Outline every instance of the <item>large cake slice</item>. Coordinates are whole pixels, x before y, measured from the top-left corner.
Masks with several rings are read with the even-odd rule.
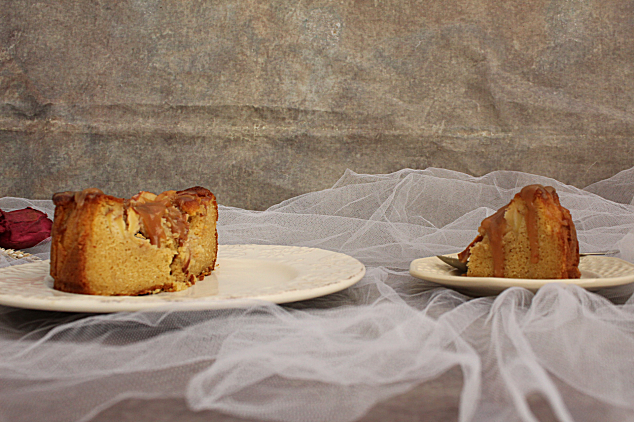
[[[474,240],[459,256],[460,260],[468,265],[467,276],[482,277],[497,277],[539,279],[579,278],[579,251],[575,227],[570,212],[561,205],[557,194],[553,188],[540,185],[531,185],[525,187],[504,207],[491,216],[482,221],[478,235]]]
[[[167,291],[183,290],[211,273],[215,265],[217,250],[217,237],[216,224],[218,216],[216,199],[208,189],[195,187],[182,191],[167,191],[158,195],[144,191],[127,200],[107,195],[97,189],[89,189],[79,192],[58,193],[53,196],[55,215],[52,231],[51,260],[50,272],[56,289],[67,292],[100,295],[137,295]]]

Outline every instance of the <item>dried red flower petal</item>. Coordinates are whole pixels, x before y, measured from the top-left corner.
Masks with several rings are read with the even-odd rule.
[[[27,207],[28,208],[6,212],[0,211],[0,247],[14,249],[23,249],[33,247],[50,236],[52,225],[52,221],[43,212]]]

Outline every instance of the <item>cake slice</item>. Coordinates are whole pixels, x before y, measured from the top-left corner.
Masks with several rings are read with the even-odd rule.
[[[79,192],[66,192],[54,194],[53,201],[56,206],[52,234],[50,274],[54,280],[54,288],[66,292],[99,295],[139,295],[164,291],[177,291],[185,289],[210,274],[214,268],[217,252],[217,237],[216,224],[218,216],[216,199],[210,191],[200,186],[181,191],[167,191],[158,195],[148,192],[141,192],[130,199],[124,199],[107,195],[97,189],[89,189]]]
[[[459,259],[468,265],[467,276],[480,277],[496,277],[538,279],[552,279],[579,278],[579,250],[575,227],[569,211],[560,205],[558,196],[554,188],[540,185],[531,185],[523,188],[506,206],[501,208],[493,215],[483,220],[478,230],[479,234],[467,248],[459,254]]]

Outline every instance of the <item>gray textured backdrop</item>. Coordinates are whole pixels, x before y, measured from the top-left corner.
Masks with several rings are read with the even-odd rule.
[[[96,187],[124,197],[142,190],[158,191],[200,184],[213,190],[222,204],[259,210],[300,193],[331,187],[347,168],[364,173],[387,173],[403,168],[443,167],[477,175],[503,168],[541,174],[581,187],[634,165],[634,77],[634,2],[613,0],[527,1],[285,1],[34,1],[0,1],[0,142],[2,146],[0,195],[48,198],[56,191]]]

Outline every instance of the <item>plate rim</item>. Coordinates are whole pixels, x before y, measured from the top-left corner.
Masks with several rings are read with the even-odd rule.
[[[549,284],[564,284],[575,285],[590,290],[619,286],[634,283],[634,264],[617,257],[599,256],[586,256],[581,258],[580,268],[583,272],[583,261],[588,262],[594,260],[612,260],[630,268],[630,274],[621,276],[611,277],[568,279],[520,279],[496,277],[467,277],[463,275],[451,275],[451,266],[443,263],[435,255],[411,260],[409,271],[410,275],[419,279],[432,282],[443,286],[461,288],[472,290],[496,290],[500,292],[508,288],[519,287],[534,291]],[[417,268],[421,263],[436,262],[442,266],[446,266],[448,274],[442,275],[425,273]],[[446,254],[445,256],[455,258],[458,254]]]
[[[65,295],[47,298],[32,298],[28,304],[24,296],[14,295],[8,295],[0,292],[0,305],[23,309],[64,312],[99,313],[131,312],[140,311],[233,309],[247,307],[259,303],[281,304],[317,298],[343,290],[355,284],[365,276],[366,268],[364,264],[350,255],[321,248],[300,246],[249,244],[220,244],[217,264],[225,260],[241,260],[234,257],[221,257],[220,249],[224,247],[231,248],[250,248],[267,250],[276,249],[288,250],[289,254],[300,249],[313,250],[325,252],[325,256],[339,256],[355,264],[355,268],[344,274],[337,281],[310,288],[282,291],[250,297],[228,298],[219,298],[213,295],[200,297],[184,298],[177,300],[156,301],[156,295],[140,296],[110,296],[82,295],[86,300],[77,300],[77,294],[61,292],[72,296],[72,300],[65,300]],[[45,260],[0,268],[0,284],[4,272],[13,268],[48,265],[51,260]],[[47,283],[51,275],[47,274],[41,282]],[[144,297],[152,298],[152,301],[143,302]],[[271,258],[270,262],[279,262]],[[169,295],[170,291],[161,293]],[[113,298],[119,299],[113,302]],[[250,257],[245,259],[254,260]]]

